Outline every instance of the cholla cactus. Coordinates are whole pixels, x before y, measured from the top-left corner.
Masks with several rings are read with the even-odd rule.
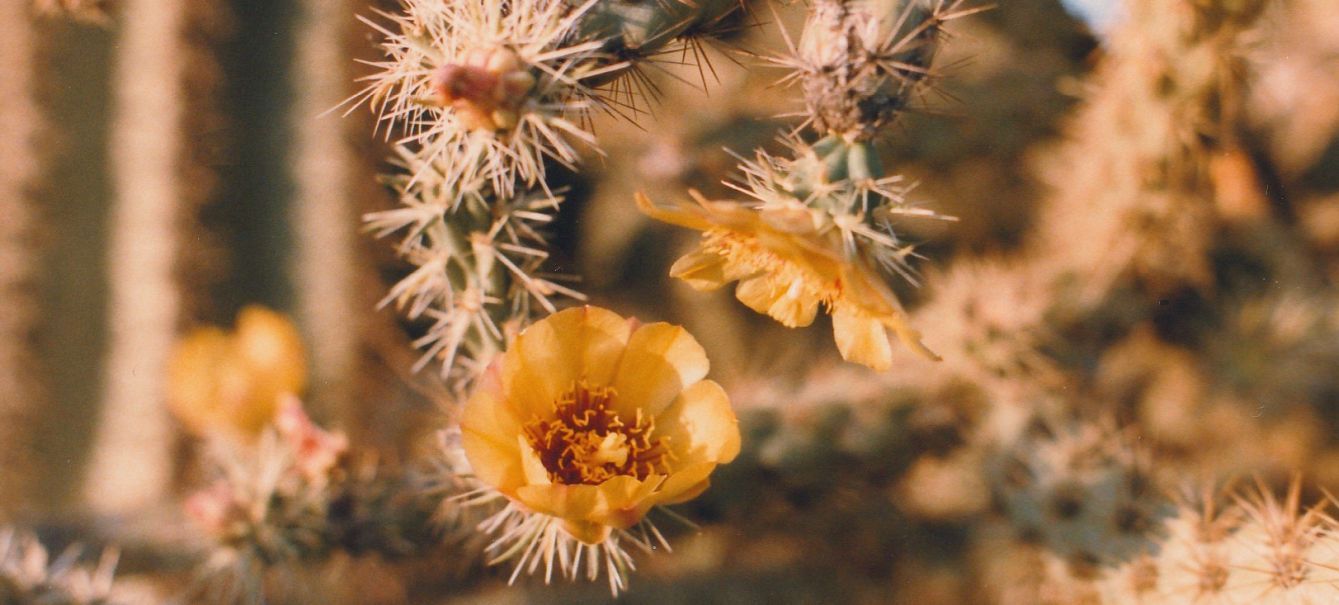
[[[943,25],[949,20],[977,12],[982,8],[963,9],[964,0],[821,0],[815,2],[798,45],[791,48],[791,54],[776,60],[778,64],[795,70],[785,79],[797,81],[803,89],[807,108],[806,118],[820,134],[837,136],[849,141],[869,141],[887,130],[912,104],[923,91],[925,81],[932,75],[931,65],[944,35]]]
[[[538,193],[497,200],[475,193],[453,205],[443,199],[452,195],[456,184],[435,167],[419,167],[420,158],[403,146],[397,152],[411,172],[419,168],[417,177],[405,174],[388,177],[388,181],[399,193],[403,207],[367,216],[368,225],[382,235],[409,230],[398,251],[418,268],[392,288],[385,302],[395,301],[411,318],[426,317],[434,323],[416,345],[426,349],[416,368],[438,359],[443,365],[443,373],[468,383],[516,331],[537,312],[555,310],[554,297],[561,294],[580,299],[580,293],[534,273],[546,257],[542,229],[552,218],[551,212],[562,200]]]
[[[1224,500],[1208,494],[1173,501],[1148,472],[1147,454],[1136,449],[1130,440],[1099,424],[1080,422],[1024,436],[989,468],[997,500],[1015,531],[1038,547],[1043,573],[1029,580],[1047,603],[1191,603],[1210,602],[1327,603],[1339,596],[1339,546],[1327,502],[1306,509],[1300,505],[1301,483],[1295,480],[1281,501],[1263,484]]]
[[[51,561],[47,550],[35,536],[9,527],[0,528],[0,602],[19,604],[82,605],[111,605],[120,601],[113,598],[113,576],[118,557],[116,550],[105,550],[95,568],[79,564],[80,549],[71,548],[55,560]]]
[[[1079,422],[1070,424],[1042,424],[1006,446],[1007,451],[992,459],[989,471],[996,498],[1010,522],[1025,539],[1038,542],[1055,557],[1066,562],[1075,574],[1091,576],[1099,565],[1118,565],[1145,551],[1161,519],[1171,512],[1147,467],[1146,455],[1133,447],[1131,440],[1098,423]]]
[[[562,0],[494,0],[476,3],[458,3],[441,0],[418,0],[406,3],[402,14],[388,14],[389,26],[373,25],[386,36],[382,46],[387,56],[359,98],[377,110],[388,131],[401,129],[424,165],[413,167],[412,175],[440,162],[447,182],[453,184],[451,207],[462,197],[488,187],[498,195],[510,198],[521,186],[544,185],[544,160],[547,156],[572,166],[577,160],[577,151],[567,140],[568,136],[593,146],[594,140],[569,119],[589,107],[592,91],[582,80],[592,76],[592,64],[599,42],[573,40],[571,29],[583,11],[574,11]]]
[[[946,359],[939,374],[948,380],[965,380],[988,392],[993,405],[1027,406],[1029,397],[1039,389],[1057,384],[1061,376],[1058,364],[1043,351],[1057,341],[1048,322],[1056,301],[1046,273],[1036,270],[1036,265],[1024,259],[1007,260],[997,259],[976,260],[962,259],[944,270],[931,272],[926,279],[927,302],[911,316],[918,325],[935,326],[935,332],[926,339]],[[903,378],[910,382],[924,384],[928,376],[919,369],[908,366]]]
[[[906,259],[914,252],[894,231],[894,221],[909,216],[944,218],[908,203],[901,177],[885,172],[871,139],[888,129],[924,85],[945,22],[975,11],[959,9],[961,2],[872,2],[828,0],[812,5],[800,45],[774,62],[793,71],[782,82],[801,82],[807,102],[807,124],[824,136],[812,145],[792,136],[785,139],[793,159],[778,159],[760,153],[756,162],[744,162],[738,189],[751,199],[744,203],[708,202],[693,192],[699,204],[674,210],[660,208],[643,198],[638,202],[653,218],[704,232],[700,247],[677,262],[670,272],[698,289],[714,289],[738,280],[737,297],[747,305],[789,327],[809,326],[821,305],[832,314],[836,343],[843,357],[881,371],[893,366],[889,329],[905,344],[925,357],[936,358],[906,321],[906,313],[880,271],[890,271],[912,278]]]
[[[299,400],[290,396],[254,445],[216,442],[212,458],[222,476],[185,500],[186,512],[214,543],[202,571],[201,598],[223,603],[266,603],[266,578],[273,572],[287,572],[328,559],[334,553],[361,555],[369,552],[399,558],[430,546],[440,535],[430,527],[429,518],[434,508],[408,473],[389,473],[350,458],[345,435],[322,430],[307,417]]]
[[[1055,201],[1047,206],[1041,221],[1041,252],[1064,270],[1084,275],[1086,300],[1098,299],[1122,278],[1138,279],[1155,297],[1188,285],[1206,288],[1214,282],[1208,255],[1215,236],[1215,226],[1234,212],[1264,212],[1226,208],[1232,201],[1214,193],[1216,177],[1259,183],[1253,167],[1240,148],[1241,109],[1245,96],[1243,57],[1246,37],[1263,11],[1264,0],[1178,0],[1172,3],[1138,0],[1127,3],[1128,18],[1108,38],[1109,55],[1099,69],[1087,104],[1076,117],[1070,131],[1074,139],[1044,175],[1056,189]],[[1222,188],[1239,194],[1241,188]]]
[[[329,551],[328,522],[335,467],[347,446],[341,435],[325,433],[310,424],[296,399],[289,399],[284,414],[286,421],[263,432],[254,449],[218,443],[219,449],[213,457],[222,466],[223,476],[208,487],[191,495],[186,502],[186,512],[219,545],[206,564],[206,572],[221,580],[216,598],[221,602],[263,602],[262,584],[265,568],[312,558]]]
[[[1314,604],[1333,602],[1339,595],[1339,543],[1333,518],[1327,512],[1328,502],[1309,507],[1302,505],[1300,481],[1294,481],[1281,501],[1264,485],[1237,495],[1225,505],[1208,496],[1202,504],[1184,504],[1164,523],[1163,535],[1146,554],[1131,564],[1103,571],[1098,583],[1104,603],[1248,602]]]
[[[27,427],[42,405],[43,388],[36,376],[37,355],[32,345],[39,318],[40,305],[36,293],[40,262],[38,254],[39,205],[29,193],[42,168],[33,151],[43,130],[33,89],[39,32],[30,19],[22,2],[13,2],[0,7],[0,25],[7,33],[0,43],[0,68],[12,75],[0,83],[0,152],[7,160],[0,164],[0,214],[8,218],[0,223],[0,304],[5,310],[0,316],[0,427],[0,507],[0,511],[11,512],[22,506],[29,495],[29,457],[34,448]]]
[[[1339,318],[1329,297],[1316,292],[1293,290],[1225,305],[1224,323],[1206,331],[1203,351],[1210,373],[1219,383],[1215,386],[1241,401],[1274,408],[1303,404],[1322,405],[1330,391],[1324,368],[1334,367],[1339,361]]]
[[[394,288],[386,302],[396,300],[411,318],[428,317],[434,324],[417,344],[427,351],[420,366],[437,359],[460,386],[468,383],[515,332],[540,311],[553,313],[557,294],[580,299],[579,293],[534,273],[547,255],[538,228],[549,221],[561,200],[546,182],[545,161],[575,167],[582,148],[596,149],[594,136],[579,125],[593,107],[614,110],[647,84],[637,65],[665,51],[671,42],[708,34],[739,6],[737,0],[706,2],[663,1],[574,3],[563,0],[491,0],[480,3],[414,0],[404,3],[404,13],[385,15],[390,25],[373,25],[386,36],[382,46],[387,56],[356,101],[370,103],[390,131],[402,131],[395,160],[404,172],[389,178],[404,207],[368,216],[369,225],[381,235],[407,231],[400,252],[419,268]],[[610,99],[601,98],[594,87],[610,87]]]

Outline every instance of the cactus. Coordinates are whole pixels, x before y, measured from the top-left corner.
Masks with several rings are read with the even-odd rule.
[[[28,476],[78,476],[26,464],[27,457],[79,459],[20,428],[0,429],[4,515],[36,514],[42,537],[101,530],[128,553],[110,589],[110,567],[51,561],[37,542],[0,530],[0,601],[119,602],[125,585],[157,584],[157,601],[398,603],[442,600],[584,602],[629,589],[634,600],[1073,603],[1330,602],[1339,597],[1334,521],[1321,497],[1339,482],[1334,443],[1334,228],[1326,207],[1329,122],[1294,147],[1275,139],[1297,124],[1250,103],[1249,45],[1293,32],[1323,2],[1265,5],[1264,0],[1130,0],[1083,89],[1049,76],[1074,73],[1092,46],[1055,0],[999,9],[1001,27],[957,21],[980,7],[960,0],[817,0],[774,7],[778,28],[750,22],[756,6],[736,0],[397,0],[239,12],[240,44],[198,45],[226,34],[204,18],[224,4],[36,0],[0,12],[4,30],[0,144],[15,158],[0,168],[0,374],[5,420],[44,404],[38,361],[54,368],[53,392],[77,374],[69,338],[43,336],[41,321],[80,334],[85,325],[32,284],[102,281],[81,273],[46,278],[32,218],[47,192],[28,188],[40,175],[30,138],[63,131],[39,121],[83,108],[98,123],[96,65],[44,80],[44,61],[70,54],[27,11],[76,17],[87,7],[119,6],[112,139],[58,125],[111,155],[108,389],[85,501],[26,507]],[[241,263],[237,288],[216,300],[212,203],[292,228],[292,250],[232,251],[237,259],[277,256],[286,264]],[[253,294],[297,309],[297,326],[256,338],[205,331],[170,365],[163,348],[181,325],[243,305]],[[978,79],[951,119],[914,120],[959,47]],[[215,188],[218,113],[230,101],[248,128],[234,196]],[[39,219],[59,252],[102,247],[99,225],[75,229],[58,203]],[[1050,160],[1040,223],[1024,234],[1030,211],[1019,166],[1035,152]],[[917,188],[912,176],[972,194],[948,206],[983,226],[939,236],[943,195]],[[337,103],[346,69],[367,72],[349,105],[371,107],[360,123],[315,115]],[[641,230],[637,212],[696,232],[664,281],[670,234]],[[1178,499],[1163,488],[1253,475],[1260,487]],[[782,73],[704,64],[736,41]],[[380,276],[358,274],[355,206],[384,267]],[[1080,109],[1055,149],[1037,143],[1070,93]],[[398,311],[379,314],[385,332],[371,335],[353,307],[376,299]],[[675,323],[636,323],[594,306],[563,309],[584,298]],[[43,81],[60,89],[55,109],[40,117]],[[334,430],[318,427],[294,396],[313,386],[312,414]],[[385,143],[344,141],[348,127],[386,137]],[[580,270],[598,274],[577,289],[570,262],[595,259]],[[98,159],[79,156],[80,173],[99,181]],[[98,266],[89,253],[49,266]],[[298,348],[312,344],[310,386]],[[831,337],[794,333],[806,325],[833,329]],[[1273,496],[1295,470],[1310,478]],[[341,39],[345,25],[379,39]],[[504,587],[524,574],[538,576],[528,588]],[[695,294],[729,285],[731,297]],[[73,186],[51,197],[85,198]],[[357,47],[372,58],[350,68]]]
[[[350,192],[353,182],[354,149],[344,138],[344,123],[322,114],[339,102],[348,87],[345,76],[342,37],[346,26],[343,5],[324,2],[305,2],[299,24],[298,48],[292,64],[301,75],[295,80],[301,86],[291,108],[298,145],[291,170],[298,190],[292,205],[291,222],[296,228],[295,254],[291,264],[300,314],[306,322],[304,334],[312,352],[313,396],[335,411],[345,415],[350,407],[360,341],[362,335],[356,279],[362,264],[357,257],[356,221],[358,212],[355,196]]]
[[[1048,321],[1055,313],[1056,297],[1050,293],[1049,274],[1037,270],[1037,265],[1025,259],[961,259],[946,269],[931,272],[926,279],[926,303],[913,313],[913,321],[920,325],[935,326],[935,331],[927,337],[928,345],[942,352],[945,361],[936,373],[943,376],[942,380],[964,380],[988,392],[995,406],[1011,405],[1025,410],[1031,403],[1027,400],[1038,390],[1057,387],[1062,381],[1060,363],[1047,353],[1056,346],[1057,336]],[[928,377],[907,363],[904,380],[922,385]]]
[[[932,63],[944,35],[944,23],[978,11],[982,8],[963,8],[964,0],[855,0],[825,0],[815,3],[797,46],[791,49],[793,54],[777,61],[796,70],[788,77],[799,82],[804,94],[808,118],[818,133],[851,141],[869,141],[888,129],[914,102],[932,76]]]
[[[390,28],[377,26],[386,37],[382,47],[388,56],[357,100],[373,106],[389,129],[401,128],[405,134],[396,151],[396,162],[405,172],[387,177],[404,208],[368,215],[369,226],[382,235],[408,231],[399,250],[419,268],[394,288],[386,301],[396,300],[411,318],[427,317],[433,324],[416,344],[426,350],[420,366],[435,358],[457,386],[468,384],[511,335],[540,311],[554,312],[554,295],[582,298],[578,292],[534,273],[547,256],[539,228],[549,220],[563,198],[549,187],[544,163],[551,160],[573,169],[579,158],[573,141],[594,149],[595,137],[577,125],[589,109],[618,103],[601,99],[594,87],[612,84],[681,36],[699,35],[738,6],[737,2],[570,3],[565,0],[494,0],[476,5],[425,0],[407,3],[405,14],[389,15]]]
[[[112,138],[115,204],[111,213],[109,324],[110,334],[103,388],[102,423],[94,440],[94,468],[89,471],[85,492],[96,507],[110,513],[134,510],[162,496],[170,478],[169,447],[170,429],[165,408],[162,375],[173,340],[181,302],[173,267],[179,245],[181,183],[174,158],[183,141],[180,123],[184,110],[175,91],[181,82],[183,64],[178,61],[177,46],[187,13],[185,2],[174,1],[129,1],[123,7],[125,18],[116,64],[116,110]],[[130,476],[120,470],[134,467],[140,471]]]
[[[34,290],[39,277],[35,231],[40,219],[37,205],[27,192],[37,178],[40,166],[35,157],[37,136],[41,129],[40,116],[31,92],[34,73],[30,66],[35,53],[36,32],[21,3],[10,3],[0,10],[0,26],[10,33],[0,45],[0,66],[13,76],[0,85],[0,154],[13,159],[0,164],[0,214],[8,218],[0,223],[0,306],[6,310],[0,318],[0,427],[0,468],[6,469],[0,476],[0,517],[12,514],[32,497],[30,476],[18,469],[27,468],[32,444],[24,427],[30,426],[43,400],[42,384],[35,376],[37,357],[31,344],[38,319],[38,306]]]
[[[959,2],[850,3],[834,1],[816,3],[810,8],[800,45],[772,61],[791,71],[781,82],[799,82],[807,99],[808,119],[796,132],[811,124],[823,137],[811,144],[793,134],[782,138],[790,157],[779,158],[759,151],[756,161],[743,161],[734,188],[749,198],[744,202],[710,202],[691,191],[699,209],[663,210],[642,196],[638,204],[653,218],[704,232],[699,248],[678,261],[670,272],[699,290],[710,290],[738,280],[736,295],[741,302],[789,327],[808,326],[820,305],[832,315],[835,339],[843,358],[883,371],[893,365],[888,331],[921,356],[937,359],[909,324],[900,300],[887,286],[885,273],[892,272],[914,281],[906,259],[914,252],[895,232],[894,223],[906,217],[945,218],[906,201],[902,177],[886,171],[871,139],[888,129],[924,84],[943,23],[978,10],[961,9]]]
[[[434,530],[430,520],[436,500],[413,473],[349,456],[347,439],[340,433],[327,432],[310,421],[296,398],[291,398],[253,446],[216,439],[209,457],[219,478],[186,498],[186,512],[214,545],[200,570],[201,578],[195,598],[221,603],[264,603],[276,588],[267,586],[265,579],[329,561],[340,552],[354,557],[372,555],[393,559],[425,553],[441,538],[441,529]]]
[[[74,546],[53,561],[42,543],[34,535],[4,526],[0,531],[0,602],[21,604],[38,603],[57,605],[111,605],[127,602],[113,596],[113,576],[118,556],[116,550],[105,550],[96,566],[90,567],[79,563],[80,549]]]
[[[102,25],[110,24],[109,7],[111,0],[33,0],[33,6],[37,13],[48,16],[70,18],[78,21]]]
[[[1046,178],[1056,189],[1055,201],[1044,210],[1037,244],[1043,257],[1055,259],[1062,270],[1085,272],[1085,300],[1094,302],[1122,280],[1137,280],[1153,298],[1187,287],[1210,289],[1215,281],[1210,255],[1220,225],[1232,215],[1223,195],[1214,196],[1214,172],[1226,161],[1241,161],[1244,90],[1242,57],[1248,35],[1262,13],[1264,1],[1177,1],[1171,11],[1163,3],[1140,1],[1128,3],[1129,18],[1109,36],[1110,54],[1097,73],[1088,102],[1071,124],[1072,142],[1047,169]],[[1247,181],[1257,181],[1254,167],[1246,160]],[[1240,211],[1259,216],[1268,209],[1257,207]]]
[[[1147,454],[1137,450],[1128,439],[1111,429],[1095,423],[1041,423],[1034,432],[1021,434],[1015,443],[1005,443],[1006,452],[991,459],[987,471],[1002,509],[1022,538],[1035,541],[1079,575],[1091,574],[1095,567],[1120,565],[1145,551],[1164,517],[1172,513],[1148,469]]]

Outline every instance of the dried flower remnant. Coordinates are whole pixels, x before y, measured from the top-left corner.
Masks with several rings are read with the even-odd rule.
[[[904,113],[931,78],[931,65],[941,43],[946,22],[984,10],[979,7],[965,9],[963,0],[818,0],[810,7],[810,15],[798,44],[792,44],[788,55],[774,58],[775,63],[793,71],[781,81],[799,83],[805,95],[807,121],[821,134],[839,136],[849,141],[868,141],[883,133]]]
[[[662,323],[642,325],[604,309],[589,306],[562,311],[535,323],[518,335],[509,350],[490,367],[465,407],[461,420],[462,448],[476,478],[485,486],[474,496],[484,501],[504,497],[508,506],[481,525],[484,530],[501,534],[489,549],[496,552],[493,563],[516,559],[513,581],[523,570],[533,574],[542,563],[548,581],[555,565],[572,580],[579,575],[584,556],[587,579],[597,578],[603,565],[613,593],[623,589],[633,561],[623,549],[624,540],[650,549],[652,541],[667,546],[659,532],[644,518],[653,507],[688,501],[704,491],[716,466],[732,461],[740,449],[740,433],[728,398],[721,386],[704,378],[710,366],[699,344],[682,328]]]
[[[254,438],[274,417],[283,396],[300,393],[306,384],[306,366],[305,353],[296,327],[281,314],[251,305],[239,312],[236,328],[231,334],[214,327],[200,328],[185,337],[177,344],[169,366],[169,408],[188,430],[201,436],[227,432]]]
[[[505,130],[515,127],[518,120],[517,113],[526,97],[536,84],[536,78],[522,65],[515,51],[503,48],[485,52],[477,52],[462,64],[448,64],[438,68],[433,75],[432,88],[438,103],[453,109],[465,127],[474,130]]]
[[[348,449],[348,439],[344,434],[329,432],[316,425],[305,412],[301,401],[295,396],[289,395],[284,397],[274,420],[274,425],[280,437],[293,451],[295,468],[310,483],[319,484],[327,480],[331,472]]]
[[[827,215],[797,203],[764,205],[759,209],[735,202],[707,200],[691,191],[696,204],[664,209],[638,193],[637,202],[643,212],[658,220],[703,232],[702,240],[697,249],[675,262],[670,274],[701,290],[710,290],[738,280],[736,295],[741,302],[791,328],[810,325],[821,304],[832,314],[836,343],[844,358],[882,371],[892,367],[892,349],[886,330],[892,329],[904,344],[926,357],[937,358],[921,344],[919,334],[909,326],[900,303],[865,256],[848,253],[835,222]]]
[[[382,13],[388,24],[366,21],[385,37],[381,45],[387,59],[372,63],[378,71],[363,79],[369,84],[350,101],[369,104],[389,131],[399,129],[404,133],[401,143],[414,146],[423,161],[451,167],[446,181],[464,183],[460,195],[484,184],[503,197],[511,197],[520,187],[546,187],[544,164],[547,158],[572,167],[579,157],[571,140],[594,148],[594,137],[568,118],[582,115],[597,99],[583,81],[603,73],[593,60],[602,42],[574,40],[572,28],[591,3],[575,8],[564,0],[487,0],[479,2],[455,2],[444,0],[410,0],[398,14]]]

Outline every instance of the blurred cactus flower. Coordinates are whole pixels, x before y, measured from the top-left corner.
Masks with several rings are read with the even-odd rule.
[[[548,518],[529,539],[564,539],[549,529],[559,526],[567,536],[587,546],[605,545],[611,557],[617,556],[617,532],[638,525],[653,506],[686,502],[705,490],[715,466],[732,461],[740,450],[740,434],[730,401],[720,385],[704,378],[710,365],[700,344],[682,328],[664,323],[642,325],[604,309],[588,306],[560,311],[532,325],[518,335],[509,350],[491,365],[465,406],[461,420],[462,447],[477,479],[507,498],[517,516],[543,515]],[[569,571],[566,552],[558,562]],[[552,550],[543,555],[552,563]]]
[[[250,518],[243,502],[239,501],[230,482],[221,478],[205,488],[191,494],[183,504],[187,516],[206,532],[212,536],[226,536],[235,531],[233,526],[244,523]]]
[[[250,306],[239,312],[235,331],[229,333],[215,327],[205,327],[193,331],[178,343],[169,364],[168,399],[170,410],[190,432],[203,436],[224,432],[252,438],[273,421],[283,395],[300,393],[306,384],[306,363],[304,350],[296,327],[282,315],[260,307]]]
[[[301,402],[295,395],[281,396],[281,402],[274,423],[279,435],[293,451],[295,468],[309,483],[322,484],[328,479],[330,471],[334,468],[348,448],[348,439],[343,433],[326,431],[314,423],[306,413]]]
[[[645,195],[637,194],[638,207],[647,215],[660,221],[704,232],[697,248],[674,263],[669,273],[699,290],[714,290],[737,280],[736,297],[746,305],[790,328],[811,325],[821,304],[831,313],[836,343],[843,358],[882,371],[892,367],[892,352],[887,330],[892,329],[905,344],[925,357],[939,359],[920,342],[920,334],[910,327],[899,301],[866,260],[845,250],[840,230],[826,214],[798,204],[763,204],[760,208],[733,202],[705,200],[696,190],[690,193],[697,204],[668,208],[656,206]]]

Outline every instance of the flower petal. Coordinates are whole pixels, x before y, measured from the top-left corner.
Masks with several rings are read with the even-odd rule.
[[[471,426],[474,430],[499,441],[510,441],[520,434],[523,421],[517,410],[508,399],[500,380],[498,364],[494,363],[485,371],[476,384],[474,391],[466,402],[462,416],[461,424]]]
[[[596,545],[605,541],[612,532],[613,528],[607,525],[591,522],[575,520],[562,520],[562,527],[572,537],[585,544]]]
[[[655,496],[656,505],[669,505],[681,503],[694,499],[707,489],[710,484],[709,477],[718,464],[711,462],[701,462],[689,465],[674,472],[661,485]]]
[[[763,274],[740,281],[736,291],[736,298],[757,312],[768,315],[787,327],[803,327],[811,324],[816,314],[819,302],[818,298],[803,291],[803,285],[800,281],[784,282],[772,274]]]
[[[536,512],[560,518],[581,521],[588,521],[598,512],[602,512],[605,508],[599,492],[594,485],[568,485],[555,483],[542,485],[525,485],[516,489],[515,498],[522,504]]]
[[[462,448],[476,476],[481,480],[505,493],[509,493],[526,482],[516,441],[521,432],[521,424],[506,398],[498,377],[498,369],[495,362],[484,374],[464,406],[460,423]]]
[[[238,313],[235,340],[237,354],[254,374],[257,389],[276,394],[285,393],[300,394],[306,384],[306,364],[304,348],[296,326],[282,315],[259,306],[252,305],[244,308]]]
[[[637,524],[656,503],[653,496],[666,479],[664,475],[651,475],[641,481],[634,476],[623,475],[612,478],[597,486],[604,506],[603,510],[598,510],[590,520],[622,529],[626,529]]]
[[[717,253],[703,250],[699,248],[680,258],[672,266],[670,270],[670,277],[681,279],[695,289],[702,291],[714,290],[739,277],[735,271],[731,271],[729,261],[723,256]]]
[[[197,330],[178,343],[169,363],[167,387],[169,408],[179,421],[195,434],[203,434],[218,423],[222,414],[220,392],[220,372],[215,370],[229,357],[230,340],[222,330],[210,327]]]
[[[704,380],[689,387],[676,397],[672,404],[656,417],[656,437],[668,437],[668,446],[675,456],[679,466],[684,468],[700,462],[727,463],[734,459],[740,448],[740,434],[737,420],[730,403],[728,396],[720,385],[710,380]]]
[[[632,417],[639,408],[642,413],[653,417],[659,414],[685,387],[702,379],[709,371],[709,362],[702,347],[684,328],[664,323],[654,323],[639,327],[631,336],[612,384],[617,392],[615,403],[621,413]]]
[[[644,194],[637,192],[635,198],[638,209],[648,216],[659,221],[700,231],[704,231],[713,227],[712,223],[698,213],[684,207],[676,208],[667,208],[656,205]]]
[[[862,364],[878,371],[888,370],[892,363],[891,345],[884,325],[879,319],[871,316],[849,305],[838,305],[832,315],[834,334],[837,346],[843,358],[849,361]]]
[[[521,462],[520,454],[514,442],[499,441],[462,423],[461,432],[461,444],[475,476],[481,481],[494,487],[504,494],[510,495],[518,488],[526,484],[526,478]]]
[[[560,311],[532,325],[518,335],[503,363],[503,380],[510,398],[528,415],[546,417],[552,413],[554,402],[578,380],[585,380],[594,385],[608,384],[612,379],[628,341],[631,328],[629,321],[611,311],[592,306],[585,306]]]
[[[862,265],[853,264],[843,269],[841,279],[845,287],[843,298],[845,302],[864,310],[866,314],[876,316],[885,316],[903,312],[901,305],[896,296],[883,280]]]
[[[549,473],[532,446],[527,441],[525,435],[517,434],[518,449],[526,482],[531,485],[542,485],[552,483]]]
[[[575,485],[557,484],[522,486],[516,490],[516,497],[520,502],[534,511],[568,520],[590,522],[625,529],[637,523],[656,502],[652,497],[665,478],[663,475],[652,475],[643,480],[624,475],[612,478],[598,485],[579,484]]]

